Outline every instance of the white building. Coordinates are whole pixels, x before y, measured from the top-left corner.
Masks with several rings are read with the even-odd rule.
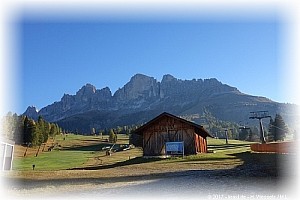
[[[6,170],[11,170],[12,168],[13,157],[14,149],[14,142],[3,138],[0,138],[0,161],[1,171]]]

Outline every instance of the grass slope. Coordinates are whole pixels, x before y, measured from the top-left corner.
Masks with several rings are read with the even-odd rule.
[[[68,135],[65,140],[63,136],[59,136],[54,140],[61,145],[61,149],[56,151],[48,152],[42,152],[35,158],[36,149],[29,154],[25,158],[22,156],[24,152],[20,151],[13,163],[13,171],[5,175],[11,179],[34,180],[47,180],[84,179],[99,179],[108,180],[116,178],[122,178],[126,180],[133,178],[139,179],[143,177],[159,177],[174,173],[203,170],[208,172],[219,173],[223,176],[234,177],[272,177],[277,176],[279,172],[284,166],[279,164],[288,159],[290,160],[291,155],[266,154],[262,153],[252,153],[250,150],[250,142],[233,140],[229,140],[229,144],[225,144],[225,140],[208,138],[208,149],[216,153],[211,153],[194,155],[164,159],[155,158],[151,159],[142,158],[142,149],[138,148],[114,153],[110,156],[106,156],[104,151],[98,151],[102,147],[110,144],[105,141],[105,136],[103,139],[97,136]],[[128,136],[119,135],[119,145],[128,143]],[[32,170],[32,164],[36,165],[35,171]]]
[[[127,152],[120,152],[116,153],[112,156],[106,156],[104,150],[102,150],[103,147],[112,146],[111,143],[106,142],[107,136],[87,136],[79,135],[69,134],[65,136],[62,135],[56,136],[54,140],[50,139],[47,146],[57,143],[58,148],[57,148],[52,151],[47,151],[47,148],[44,149],[45,151],[40,150],[38,156],[36,156],[38,149],[37,147],[28,149],[26,157],[23,156],[26,148],[25,147],[17,146],[16,147],[13,164],[13,170],[32,170],[32,165],[35,165],[35,170],[40,170],[44,171],[51,170],[61,170],[68,169],[91,166],[95,165],[112,164],[142,155],[142,151],[138,149],[134,149]],[[118,146],[124,144],[128,144],[129,138],[125,135],[119,135],[118,143],[114,146]]]
[[[142,163],[147,162],[142,158],[138,158],[142,156],[142,150],[138,148],[127,151],[124,151],[115,153],[111,156],[106,156],[102,148],[106,146],[113,145],[104,141],[108,136],[101,137],[99,136],[86,136],[70,134],[66,136],[61,135],[57,136],[54,141],[50,141],[47,143],[58,143],[61,147],[57,150],[40,152],[36,158],[37,147],[25,156],[27,157],[23,157],[23,152],[18,149],[18,155],[15,155],[13,166],[13,170],[32,170],[32,165],[35,164],[35,170],[40,170],[44,171],[51,170],[60,170],[77,168],[86,169],[109,168],[106,166],[122,166],[133,163]],[[250,150],[249,146],[250,143],[241,141],[231,140],[226,145],[224,140],[208,138],[208,149],[215,152],[215,153],[202,154],[187,156],[184,159],[180,158],[176,158],[164,160],[161,160],[161,163],[169,163],[177,160],[181,162],[183,161],[201,161],[235,159],[234,153],[246,152]],[[128,144],[128,136],[124,135],[119,135],[117,145]]]

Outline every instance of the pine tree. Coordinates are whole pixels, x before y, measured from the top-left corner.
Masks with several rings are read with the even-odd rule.
[[[13,140],[14,140],[16,144],[23,144],[23,140],[24,128],[24,123],[25,117],[21,116],[20,117],[18,116],[16,117],[17,123],[16,121],[17,125],[14,133]]]
[[[50,126],[50,131],[49,135],[52,137],[54,137],[56,134],[56,128],[55,124],[51,123]]]
[[[273,124],[274,128],[273,132],[274,140],[276,141],[280,140],[284,140],[285,137],[288,131],[288,128],[283,119],[281,116],[282,115],[276,114],[275,119]]]
[[[44,121],[41,116],[39,116],[36,127],[36,137],[38,138],[38,142],[37,144],[39,145],[43,143],[45,139],[44,136],[45,132]]]
[[[249,137],[249,133],[246,128],[242,128],[239,135],[239,140],[245,140]]]
[[[39,139],[37,131],[37,127],[35,121],[31,119],[28,120],[28,127],[27,125],[28,130],[27,128],[29,139],[29,143],[30,143],[34,146],[38,146],[39,144]]]
[[[110,129],[109,138],[109,142],[112,143],[116,143],[117,139],[116,134],[115,134],[113,129]]]
[[[32,142],[32,138],[30,133],[29,124],[29,120],[27,116],[25,116],[23,123],[24,123],[23,128],[24,126],[23,133],[23,140],[24,144],[27,144]]]
[[[56,135],[61,134],[62,133],[61,128],[57,125],[59,124],[55,124],[56,128]]]
[[[44,142],[47,142],[48,139],[50,134],[50,123],[45,121],[44,122],[44,132],[45,130],[44,135]]]

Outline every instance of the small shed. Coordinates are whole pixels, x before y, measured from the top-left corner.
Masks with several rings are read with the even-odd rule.
[[[207,137],[212,137],[202,126],[186,120],[171,114],[164,112],[136,130],[134,133],[142,136],[143,156],[162,156],[166,155],[166,142],[183,142],[184,146],[184,155],[190,155],[200,153],[207,153]]]
[[[2,138],[0,138],[0,161],[1,171],[6,170],[11,170],[12,168],[13,157],[14,149],[14,142],[10,140]]]

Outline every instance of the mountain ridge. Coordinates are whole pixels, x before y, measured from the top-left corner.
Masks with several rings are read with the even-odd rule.
[[[176,115],[189,114],[200,114],[207,109],[220,119],[231,121],[245,120],[249,112],[257,110],[269,110],[271,115],[278,112],[285,113],[288,106],[271,100],[265,97],[254,96],[242,93],[235,87],[230,86],[219,81],[216,78],[184,80],[178,79],[169,74],[164,75],[159,82],[153,77],[142,74],[135,74],[124,86],[112,93],[109,87],[98,89],[90,83],[88,83],[80,88],[75,95],[64,94],[60,101],[51,104],[34,113],[32,108],[26,110],[23,115],[27,115],[34,118],[40,115],[50,122],[56,122],[61,126],[67,129],[77,129],[85,132],[93,128],[101,129],[119,125],[127,125],[133,122],[138,123],[142,123],[163,112],[170,112]],[[88,115],[94,116],[91,119]]]

